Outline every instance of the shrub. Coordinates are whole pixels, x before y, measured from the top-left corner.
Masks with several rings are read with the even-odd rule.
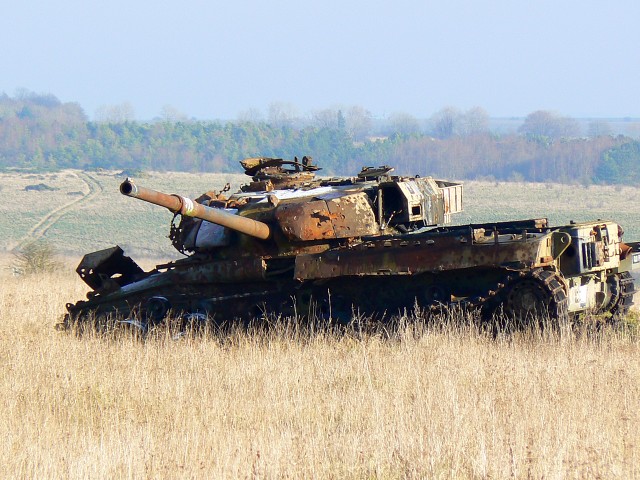
[[[52,272],[61,267],[61,263],[56,258],[56,253],[55,248],[46,242],[37,240],[28,244],[17,251],[13,253],[13,261],[10,266],[15,275],[27,275]]]

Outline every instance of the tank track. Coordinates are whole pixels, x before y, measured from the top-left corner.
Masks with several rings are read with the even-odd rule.
[[[442,298],[421,304],[433,313],[441,312],[449,307],[460,307],[465,310],[479,310],[484,321],[491,321],[509,319],[520,325],[535,322],[540,318],[548,319],[557,324],[569,319],[568,306],[569,302],[565,283],[560,275],[553,269],[536,268],[530,271],[505,270],[501,275],[496,276],[490,288],[483,292],[458,301],[449,301]],[[293,312],[301,312],[291,305],[292,295],[298,296],[294,303],[300,302],[300,297],[291,284],[287,288],[272,289],[258,288],[252,292],[210,296],[203,293],[195,296],[206,298],[211,305],[211,312],[220,312],[222,318],[237,316],[238,304],[244,304],[243,311],[252,318],[261,314],[263,304],[266,311],[273,310],[280,311],[286,306]],[[636,292],[633,278],[629,272],[611,275],[612,300],[606,310],[616,317],[624,316],[633,304],[633,296]],[[353,299],[348,295],[341,297],[338,290],[332,290],[333,296],[327,299],[327,303],[339,301],[333,308],[333,314],[340,312],[345,322],[349,320],[352,312],[351,305]],[[322,289],[326,293],[326,287],[315,287],[308,284],[301,292],[308,288],[311,297],[320,301],[319,309],[323,307]],[[406,298],[406,308],[415,302],[416,297]],[[188,313],[193,310],[187,308],[177,309]],[[153,295],[162,297],[164,292],[158,291]],[[174,309],[182,305],[173,305]],[[309,303],[302,300],[302,305]],[[339,305],[340,299],[344,305]]]
[[[520,323],[525,323],[538,316],[542,315],[554,321],[561,322],[568,318],[568,299],[565,286],[560,276],[553,271],[537,268],[529,272],[514,272],[505,276],[503,281],[499,282],[494,289],[488,291],[486,296],[475,298],[468,302],[469,307],[480,308],[484,319],[493,319],[497,316],[507,317]]]
[[[631,307],[634,303],[633,299],[635,292],[636,294],[634,279],[629,272],[623,272],[618,275],[618,280],[612,287],[616,288],[615,297],[610,308],[607,310],[615,317],[620,317],[626,315]]]

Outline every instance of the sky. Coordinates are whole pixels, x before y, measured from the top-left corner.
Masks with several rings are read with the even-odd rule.
[[[640,2],[636,0],[438,0],[321,0],[175,0],[2,0],[0,27],[0,92],[12,96],[22,89],[55,96],[64,102],[78,102],[91,119],[104,107],[131,104],[137,120],[151,120],[168,107],[200,120],[233,119],[253,108],[266,115],[272,103],[293,105],[302,116],[323,109],[357,105],[366,108],[378,119],[405,112],[422,119],[449,105],[465,111],[479,105],[493,117],[522,117],[541,108],[577,118],[640,117]]]

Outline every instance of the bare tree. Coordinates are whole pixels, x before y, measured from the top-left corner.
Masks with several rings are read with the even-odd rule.
[[[298,117],[297,110],[293,104],[285,102],[274,102],[269,105],[268,118],[268,122],[272,125],[278,127],[293,126]]]
[[[452,137],[456,133],[456,129],[462,114],[457,108],[448,106],[433,114],[429,120],[430,128],[431,132],[435,137],[444,139]]]
[[[359,141],[365,140],[371,131],[372,125],[372,115],[370,111],[360,106],[351,106],[346,112],[345,117],[345,121],[347,132],[351,135],[354,140]]]
[[[462,135],[471,135],[485,132],[489,130],[489,115],[483,108],[475,106],[462,115],[461,115],[459,127],[455,129]]]
[[[170,105],[164,105],[161,110],[159,118],[160,121],[173,123],[177,122],[188,121],[188,116],[176,108]]]
[[[329,109],[325,109],[314,111],[311,116],[311,121],[312,125],[318,128],[339,128],[340,120],[340,110],[332,108],[327,108]]]
[[[122,123],[135,120],[135,112],[133,107],[130,102],[126,102],[116,105],[105,105],[101,106],[95,111],[95,121],[109,123]]]
[[[531,113],[526,117],[523,125],[519,128],[519,132],[528,135],[547,137],[553,139],[579,136],[580,130],[579,124],[572,118],[563,116],[555,112],[540,110]]]
[[[256,108],[250,108],[240,111],[237,115],[237,119],[239,122],[256,123],[262,122],[264,120],[264,116],[260,110]]]
[[[389,121],[391,129],[393,132],[405,135],[407,135],[421,132],[420,131],[420,125],[417,119],[413,116],[409,114],[405,113],[396,113],[391,116]]]

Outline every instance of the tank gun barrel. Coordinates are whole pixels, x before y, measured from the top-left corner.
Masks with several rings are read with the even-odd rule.
[[[265,240],[269,238],[271,234],[269,225],[259,221],[226,212],[222,209],[203,205],[188,198],[173,194],[167,194],[136,185],[131,179],[127,178],[120,186],[120,192],[124,195],[142,200],[168,209],[174,213],[197,218],[214,223],[259,239]]]

